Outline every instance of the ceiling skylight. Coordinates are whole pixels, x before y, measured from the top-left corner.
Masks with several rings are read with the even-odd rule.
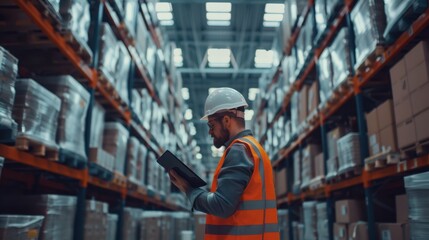
[[[255,59],[254,57],[255,67],[258,68],[268,68],[272,67],[274,58],[274,51],[271,50],[257,49],[255,53]]]
[[[167,2],[157,2],[155,8],[157,13],[157,17],[160,22],[160,24],[166,26],[170,26],[174,24],[173,16],[172,11],[172,7],[171,3]]]
[[[210,67],[228,67],[230,66],[231,56],[231,51],[230,49],[210,48],[207,51],[209,68]]]
[[[232,4],[228,2],[207,2],[206,5],[206,12],[207,24],[210,26],[228,26],[230,25],[231,15]]]
[[[265,10],[263,26],[266,27],[278,27],[283,19],[284,11],[284,4],[279,4],[267,3],[265,6]]]
[[[173,54],[174,62],[176,67],[182,67],[183,65],[183,59],[182,50],[179,48],[175,48]]]

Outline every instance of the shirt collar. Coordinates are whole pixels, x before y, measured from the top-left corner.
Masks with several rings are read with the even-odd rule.
[[[251,130],[246,129],[239,133],[235,136],[231,138],[223,145],[227,148],[234,140],[235,140],[239,138],[241,138],[247,136],[253,136],[253,134]]]

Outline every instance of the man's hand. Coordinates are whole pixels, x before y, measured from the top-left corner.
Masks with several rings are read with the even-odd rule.
[[[183,192],[186,193],[191,190],[191,187],[188,182],[173,170],[171,169],[169,172],[169,176],[172,183]]]

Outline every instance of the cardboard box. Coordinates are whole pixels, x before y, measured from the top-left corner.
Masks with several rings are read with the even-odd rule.
[[[367,129],[368,135],[370,135],[378,133],[380,128],[379,127],[379,123],[377,113],[377,109],[374,109],[374,110],[366,114]]]
[[[324,160],[324,156],[323,153],[319,153],[314,159],[315,173],[315,177],[324,176],[325,176]]]
[[[405,193],[404,195],[397,195],[395,199],[396,211],[396,222],[399,223],[408,223],[409,208],[408,201],[408,197]]]
[[[287,192],[287,168],[284,168],[277,172],[276,173],[276,180],[275,184],[276,188],[276,192],[277,196],[282,196],[286,194]]]
[[[405,225],[400,223],[380,223],[378,224],[377,225],[378,239],[383,240],[405,240]]]
[[[429,51],[428,42],[426,41],[420,41],[418,44],[405,55],[405,60],[406,70],[408,73],[421,63],[424,62],[428,62],[429,60]]]
[[[420,142],[424,141],[428,139],[429,139],[429,129],[428,125],[429,121],[429,109],[428,109],[423,112],[417,115],[414,120],[415,120],[416,134],[417,141]]]
[[[398,125],[408,120],[413,117],[411,104],[410,99],[407,99],[405,100],[397,105],[396,104],[394,109],[395,113],[395,119],[396,125]]]
[[[368,232],[368,226],[366,222],[354,222],[356,223],[351,223],[348,227],[348,240],[367,240],[369,239]]]
[[[308,92],[309,88],[308,85],[304,85],[299,93],[299,111],[298,109],[299,115],[299,121],[300,123],[306,120],[306,119],[308,115]]]
[[[344,200],[336,201],[335,206],[336,218],[336,222],[341,223],[351,223],[364,220],[364,206],[362,201],[350,199],[348,200]]]
[[[408,99],[409,99],[409,94],[408,77],[406,76],[404,77],[396,82],[397,83],[392,83],[392,90],[394,105],[397,105]]]
[[[318,81],[314,81],[309,90],[308,97],[308,112],[309,114],[317,108],[319,103],[319,92]]]
[[[417,139],[415,121],[414,119],[409,119],[409,120],[402,123],[396,126],[397,127],[397,131],[398,147],[401,149],[409,146],[415,144]]]
[[[337,145],[337,140],[341,138],[344,134],[345,133],[345,129],[341,127],[338,127],[328,132],[327,140],[328,142],[328,157],[331,158],[337,158],[338,154]]]
[[[411,98],[412,112],[414,116],[422,112],[427,109],[429,109],[429,82],[411,94],[410,95]]]
[[[406,71],[405,59],[401,59],[390,69],[390,73],[391,81],[392,85],[393,85],[398,82],[404,77],[405,77],[407,72]]]
[[[422,86],[429,83],[429,62],[422,62],[412,70],[408,72],[407,77],[408,75],[408,80],[409,92],[413,92],[417,90]]]
[[[394,119],[395,119],[394,114],[393,101],[389,99],[377,107],[377,114],[378,126],[380,130],[381,130],[391,125],[393,125],[395,124]]]
[[[380,131],[380,145],[381,151],[386,151],[389,149],[393,150],[391,151],[396,151],[398,150],[396,128],[396,126],[392,125],[387,126],[387,127]]]
[[[336,240],[348,240],[348,237],[347,224],[335,223],[334,224],[333,228],[334,228],[333,232],[334,238]]]

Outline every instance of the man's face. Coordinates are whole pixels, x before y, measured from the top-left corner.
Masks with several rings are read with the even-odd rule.
[[[213,138],[213,143],[216,148],[220,148],[221,147],[229,140],[230,136],[229,132],[224,126],[222,122],[223,117],[209,117],[208,119],[209,133]]]

